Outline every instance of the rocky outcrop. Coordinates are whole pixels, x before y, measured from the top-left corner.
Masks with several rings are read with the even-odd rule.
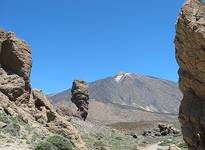
[[[88,92],[89,88],[88,84],[84,81],[80,80],[75,80],[74,79],[73,84],[71,91],[72,95],[71,100],[77,107],[81,117],[85,120],[87,118],[88,112],[88,107],[89,101],[88,103],[89,97]]]
[[[183,99],[181,103],[179,115],[179,119],[182,126],[182,131],[185,142],[187,143],[190,149],[197,149],[201,150],[205,149],[205,87],[205,5],[202,1],[198,0],[187,0],[182,9],[178,18],[176,29],[176,36],[175,40],[176,48],[176,55],[177,61],[179,65],[179,86],[184,95]]]
[[[83,150],[87,149],[78,132],[72,124],[59,114],[56,111],[52,105],[48,100],[41,90],[31,89],[30,82],[30,75],[32,64],[31,50],[27,44],[23,41],[17,38],[16,38],[15,34],[11,32],[7,33],[3,31],[0,31],[0,111],[5,113],[11,116],[17,116],[22,119],[26,123],[28,123],[42,132],[40,133],[45,136],[51,133],[60,134],[66,137],[70,140],[74,147],[78,149]]]
[[[15,101],[18,103],[27,102],[29,99],[30,91],[31,91],[29,78],[31,70],[32,65],[31,58],[31,51],[27,44],[23,41],[17,38],[16,39],[15,33],[9,32],[10,33],[1,32],[0,35],[0,66],[1,64],[0,71],[0,77],[1,75],[0,82],[0,91],[10,98],[10,100]]]
[[[179,132],[176,128],[175,129],[173,125],[169,124],[160,123],[159,125],[158,123],[158,128],[154,128],[153,130],[146,130],[143,132],[143,136],[148,137],[152,137],[154,138],[160,136],[174,135],[178,135],[180,134],[180,130]]]

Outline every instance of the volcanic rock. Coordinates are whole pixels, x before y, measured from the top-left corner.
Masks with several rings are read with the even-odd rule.
[[[0,65],[1,65],[0,70],[0,91],[6,95],[7,96],[8,96],[11,101],[16,101],[16,103],[21,103],[26,102],[29,100],[30,90],[31,92],[30,82],[30,78],[29,80],[32,65],[31,56],[31,50],[27,44],[22,40],[18,39],[13,32],[9,32],[9,33],[2,32],[0,35]]]
[[[182,126],[182,131],[185,142],[187,143],[190,149],[198,149],[205,150],[205,88],[205,5],[202,1],[198,0],[187,0],[184,5],[179,15],[176,27],[176,36],[175,40],[176,50],[176,58],[179,65],[179,86],[184,95],[183,99],[181,103],[179,115],[179,119]]]
[[[166,124],[160,123],[159,125],[158,123],[158,128],[157,128],[150,130],[145,130],[142,135],[146,137],[153,137],[160,136],[175,135],[180,134],[180,131],[179,131],[170,124]]]
[[[160,131],[161,135],[165,136],[166,135],[173,135],[178,134],[181,132],[179,131],[175,128],[174,129],[173,125],[169,124],[165,124],[161,123],[158,125],[158,127]]]
[[[87,118],[88,112],[88,107],[89,101],[88,103],[89,97],[89,93],[88,95],[89,88],[88,84],[84,81],[80,80],[75,80],[74,79],[73,84],[71,91],[72,95],[71,100],[77,107],[79,112],[80,112],[80,116],[85,120]]]
[[[46,97],[41,90],[33,89],[32,91],[30,84],[30,75],[32,64],[31,50],[25,41],[16,38],[15,33],[11,32],[7,33],[3,31],[0,31],[0,112],[12,116],[17,116],[22,119],[26,123],[28,123],[32,126],[38,129],[42,135],[56,134],[60,134],[69,139],[75,148],[82,150],[86,150],[87,149],[78,132],[72,124],[59,114],[57,113],[55,109]],[[21,128],[18,126],[18,133],[20,132]],[[1,124],[0,126],[3,127],[7,125]]]

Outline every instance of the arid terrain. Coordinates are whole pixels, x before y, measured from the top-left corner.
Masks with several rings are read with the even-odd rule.
[[[106,124],[111,124],[119,122],[133,122],[161,120],[163,121],[165,120],[176,119],[178,113],[180,101],[182,97],[178,87],[177,83],[170,81],[148,76],[138,74],[130,73],[125,73],[121,72],[113,76],[103,79],[95,81],[89,84],[90,89],[89,92],[90,99],[89,104],[89,111],[88,120],[100,122]],[[72,110],[76,108],[71,101],[71,94],[70,90],[66,90],[56,94],[51,94],[51,96],[48,96],[52,103],[57,106],[61,106],[61,105],[70,107]]]
[[[83,139],[91,150],[100,149],[116,149],[123,150],[140,149],[148,150],[153,148],[156,149],[160,149],[168,150],[170,145],[173,144],[178,146],[183,149],[187,149],[182,139],[181,133],[174,135],[170,134],[155,136],[159,134],[152,131],[158,130],[157,126],[161,123],[169,125],[173,124],[176,129],[180,131],[180,126],[177,117],[177,113],[179,108],[180,100],[182,97],[177,84],[171,81],[163,80],[158,78],[130,73],[125,73],[121,72],[114,76],[99,80],[89,83],[90,90],[89,93],[90,98],[89,102],[88,117],[86,122],[74,117],[77,110],[76,106],[71,101],[72,96],[70,90],[66,90],[60,93],[48,95],[49,99],[55,106],[60,114],[61,114],[68,118],[80,132]],[[148,135],[144,135],[147,131],[151,131]]]
[[[74,80],[72,86],[61,92],[45,95],[43,91],[39,89],[34,89],[31,85],[31,74],[33,62],[33,57],[31,48],[25,40],[19,39],[15,32],[8,32],[0,28],[0,150],[189,150],[205,150],[205,101],[205,10],[205,6],[204,1],[198,0],[186,0],[179,14],[176,25],[175,48],[177,62],[179,66],[179,83],[151,76],[148,76],[136,73],[120,72],[115,75],[111,76],[88,83],[80,79]],[[75,60],[79,61],[78,56]]]

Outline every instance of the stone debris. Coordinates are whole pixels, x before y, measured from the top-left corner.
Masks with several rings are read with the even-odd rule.
[[[155,137],[160,136],[175,135],[180,134],[180,131],[173,127],[174,126],[170,124],[166,124],[160,123],[159,125],[158,123],[158,128],[157,128],[150,130],[145,130],[142,135],[146,137]]]

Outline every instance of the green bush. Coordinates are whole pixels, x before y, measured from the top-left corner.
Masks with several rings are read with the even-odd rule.
[[[182,149],[187,149],[188,147],[188,145],[187,144],[183,142],[183,143],[178,144],[178,147]]]
[[[7,126],[3,128],[0,129],[0,132],[4,133],[8,133],[12,136],[20,136],[20,125],[24,123],[23,122],[18,116],[10,116],[4,113],[0,113],[0,121],[7,124]]]
[[[47,141],[51,143],[59,149],[57,150],[72,150],[72,145],[69,140],[59,135],[55,135],[53,136],[48,138]]]
[[[16,136],[14,137],[20,136],[20,129],[21,127],[17,124],[9,124],[8,126],[0,130],[1,131],[4,133],[8,133],[12,136]]]
[[[5,113],[0,113],[0,121],[5,123],[8,124],[15,124],[26,125],[26,123],[19,117],[21,116],[12,116],[8,115]]]
[[[38,144],[35,150],[70,150],[74,149],[71,147],[73,147],[69,140],[59,135],[54,135],[43,141]]]
[[[36,150],[58,150],[56,147],[49,142],[45,141],[43,141],[39,143],[35,149]]]
[[[96,150],[104,150],[104,146],[105,147],[107,146],[101,141],[100,140],[96,141],[93,145],[94,146]]]
[[[10,123],[10,119],[9,119],[8,115],[7,115],[4,113],[0,113],[0,121],[6,123]]]

